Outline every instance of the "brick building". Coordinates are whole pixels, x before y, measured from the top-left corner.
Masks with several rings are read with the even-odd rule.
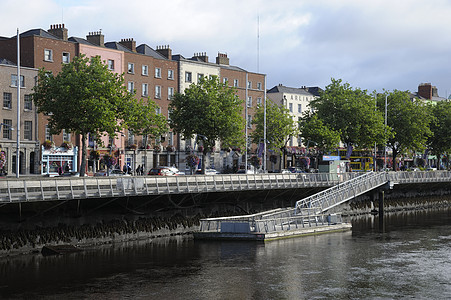
[[[61,70],[62,64],[69,63],[74,56],[84,54],[88,57],[99,55],[111,71],[123,74],[128,89],[135,92],[137,98],[152,99],[158,105],[160,113],[167,117],[170,100],[175,92],[182,92],[200,76],[215,75],[237,88],[239,97],[247,102],[246,113],[243,117],[251,120],[257,103],[263,103],[265,87],[264,83],[265,75],[248,72],[240,68],[229,65],[229,60],[225,54],[217,54],[216,63],[210,63],[204,52],[187,59],[180,55],[173,55],[169,46],[158,46],[155,50],[146,44],[137,45],[133,38],[125,38],[117,42],[106,42],[102,32],[89,32],[86,38],[69,37],[68,30],[63,24],[49,26],[49,30],[33,29],[20,34],[21,65],[34,69],[44,68],[56,74]],[[93,138],[89,139],[89,150],[96,150],[101,153],[110,153],[112,148],[117,157],[119,168],[128,163],[133,170],[140,164],[147,170],[157,165],[175,165],[183,170],[185,166],[184,159],[187,141],[183,141],[174,133],[170,132],[165,136],[152,140],[148,137],[137,136],[130,132],[123,132],[113,139],[105,138],[102,145],[96,145]],[[64,132],[57,136],[51,136],[48,131],[46,118],[40,114],[36,123],[37,138],[41,144],[46,140],[52,140],[57,146],[68,139],[76,145],[81,146],[80,138]],[[15,37],[8,38],[0,37],[0,57],[15,62],[17,55]],[[221,170],[226,161],[220,155],[219,151],[213,155],[213,164]],[[98,161],[93,160],[88,162],[88,172],[93,172],[100,167]]]
[[[5,59],[0,59],[0,90],[2,97],[2,107],[0,119],[1,123],[0,128],[0,152],[3,152],[0,162],[1,166],[0,173],[12,175],[16,173],[17,133],[17,86],[18,82],[17,77],[17,65]],[[37,137],[37,116],[36,109],[31,99],[32,89],[35,84],[37,73],[37,69],[22,67],[20,69],[20,132],[20,149],[19,174],[33,174],[39,170],[39,141]]]

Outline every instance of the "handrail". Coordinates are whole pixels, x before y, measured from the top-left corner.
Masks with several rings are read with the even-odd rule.
[[[327,173],[265,174],[228,174],[211,176],[205,175],[198,175],[179,177],[165,177],[161,176],[135,177],[131,176],[121,177],[67,177],[59,178],[31,177],[18,179],[8,178],[0,180],[0,203],[50,201],[59,199],[83,199],[103,197],[132,196],[221,192],[308,188],[313,187],[329,187],[330,189],[310,197],[308,202],[305,198],[297,202],[297,207],[307,207],[306,203],[317,205],[313,202],[321,195],[339,195],[345,197],[349,192],[344,193],[347,189],[354,190],[359,193],[361,189],[360,185],[354,184],[363,178],[368,178],[371,184],[379,184],[383,179],[392,183],[445,182],[451,182],[451,171],[430,171],[428,172],[394,172],[366,173],[362,174],[356,173],[331,174]],[[333,204],[332,199],[328,199],[329,203]]]

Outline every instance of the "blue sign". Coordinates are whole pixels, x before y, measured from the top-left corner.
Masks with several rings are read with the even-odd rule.
[[[323,161],[331,161],[340,160],[340,156],[325,156],[324,154],[323,159]]]

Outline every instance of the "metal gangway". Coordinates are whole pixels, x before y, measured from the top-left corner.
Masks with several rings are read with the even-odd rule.
[[[377,173],[375,172],[369,172],[334,186],[296,202],[295,209],[295,213],[303,215],[318,214],[324,213],[326,211],[351,199],[391,182],[388,173],[382,172]]]
[[[294,207],[288,208],[279,208],[254,214],[234,216],[224,217],[208,218],[200,220],[200,232],[220,233],[261,234],[269,234],[279,232],[289,231],[341,223],[342,221],[341,215],[337,214],[333,215],[317,214],[296,215]]]

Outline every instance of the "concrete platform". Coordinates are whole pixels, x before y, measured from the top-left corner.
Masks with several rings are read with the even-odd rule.
[[[352,225],[348,223],[337,224],[320,226],[305,227],[305,228],[291,230],[281,231],[266,233],[240,233],[218,232],[208,231],[210,232],[194,232],[194,238],[200,240],[223,240],[246,241],[269,241],[281,239],[298,237],[321,234],[336,232],[346,231],[351,229]]]

